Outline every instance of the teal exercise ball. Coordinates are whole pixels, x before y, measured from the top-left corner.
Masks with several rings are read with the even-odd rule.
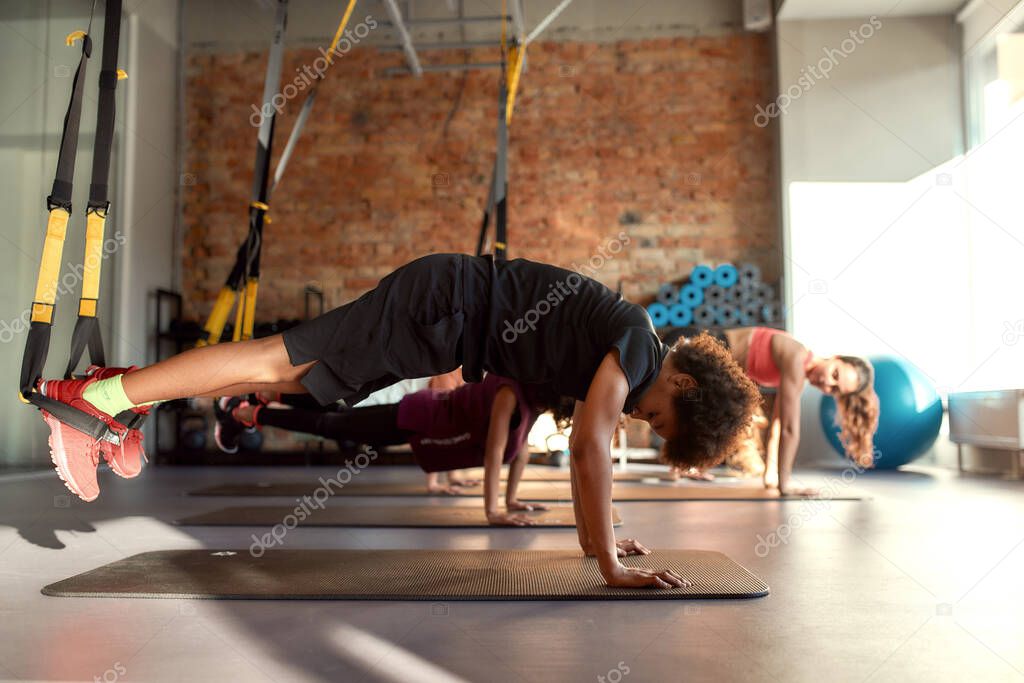
[[[875,370],[874,389],[879,398],[880,412],[878,429],[874,437],[875,469],[895,469],[910,462],[925,453],[934,443],[938,435],[943,415],[941,399],[935,387],[919,369],[904,360],[888,356],[869,358]],[[836,404],[832,396],[822,396],[819,414],[822,427],[829,442],[842,457],[847,457],[839,439],[840,430],[835,421]]]

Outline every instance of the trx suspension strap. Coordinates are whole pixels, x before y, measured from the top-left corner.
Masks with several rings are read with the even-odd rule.
[[[494,255],[495,260],[504,261],[507,256],[507,204],[508,182],[508,128],[511,122],[519,81],[525,58],[525,46],[520,44],[517,38],[513,38],[511,50],[507,50],[507,42],[505,28],[505,20],[502,22],[502,73],[499,89],[497,140],[497,151],[487,203],[482,221],[477,244],[477,255],[483,254],[492,211],[495,217],[495,232]]]
[[[270,194],[272,195],[282,177],[299,138],[306,124],[314,104],[319,86],[325,77],[325,72],[319,73],[316,80],[308,92],[285,147],[275,169],[274,178],[270,188]],[[347,7],[334,35],[325,57],[328,67],[333,64],[335,50],[346,28],[358,0],[349,0]]]
[[[89,198],[86,211],[87,221],[82,290],[79,306],[79,313],[71,340],[71,349],[65,377],[69,379],[87,347],[90,361],[98,366],[105,366],[106,362],[97,314],[106,217],[110,206],[108,184],[115,120],[115,98],[117,81],[127,75],[117,69],[119,38],[122,9],[122,0],[107,0],[104,26],[103,47],[99,85],[97,124]]]
[[[278,165],[274,180],[274,185],[268,186],[270,174],[270,159],[276,119],[272,122],[265,149],[259,145],[256,158],[257,176],[254,182],[254,197],[259,183],[260,198],[251,205],[251,222],[250,235],[255,237],[249,240],[247,261],[246,288],[240,326],[236,325],[233,336],[234,341],[251,339],[254,335],[255,311],[260,273],[263,225],[271,220],[268,215],[270,198],[274,188],[281,177],[314,103],[317,87],[324,78],[320,75],[308,94]],[[326,58],[328,67],[333,61],[333,53],[355,6],[355,0],[349,0],[349,4],[332,41]],[[274,94],[264,91],[264,101],[268,101]]]
[[[72,206],[73,175],[79,134],[86,67],[93,48],[90,33],[95,4],[94,0],[88,30],[72,32],[65,40],[70,47],[77,40],[82,40],[82,54],[74,77],[70,101],[64,121],[56,172],[51,194],[47,197],[48,221],[35,292],[31,307],[31,316],[19,384],[19,393],[22,400],[50,413],[66,424],[98,440],[104,439],[118,444],[119,436],[109,431],[105,423],[83,412],[35,392],[45,366],[54,316],[63,247]],[[103,70],[113,69],[116,75],[117,44],[121,14],[121,1],[107,2],[104,41]],[[95,243],[95,224],[90,215],[88,222],[86,273],[89,290],[83,289],[83,303],[91,293],[93,306],[85,306],[86,311],[95,314],[95,301],[98,296],[99,263],[92,264],[95,272],[89,277],[90,264],[88,256]],[[100,150],[104,116],[103,79],[101,74],[101,94],[96,149]],[[94,175],[98,167],[108,170],[113,110],[110,98],[110,132],[107,136],[107,160],[97,165],[94,159]],[[80,335],[83,346],[89,346],[94,335],[90,324],[86,322]],[[98,333],[90,351],[91,357],[102,361],[102,348],[98,346]],[[101,184],[106,215],[106,172],[101,178],[95,175],[92,182]],[[92,212],[94,194],[91,190],[89,208]],[[102,234],[98,243],[100,259],[102,255]]]
[[[235,264],[219,294],[204,329],[207,334],[206,339],[199,340],[197,347],[219,342],[231,310],[239,297],[234,336],[236,340],[240,338],[246,304],[247,295],[251,294],[254,302],[258,284],[247,279],[254,258],[258,258],[259,244],[268,206],[266,202],[272,134],[276,113],[272,100],[279,86],[283,52],[283,44],[287,21],[288,0],[278,0],[273,35],[269,53],[260,110],[261,118],[258,136],[253,187],[249,209],[249,230],[246,239],[238,250]]]
[[[77,31],[67,35],[66,42],[71,47],[76,39],[82,41],[82,53],[75,73],[70,101],[64,121],[56,171],[51,194],[47,197],[48,221],[34,298],[31,307],[30,329],[27,338],[20,378],[20,392],[24,400],[29,399],[42,375],[48,351],[56,301],[57,287],[67,226],[72,209],[73,172],[76,158],[86,69],[92,46],[91,37],[88,32]],[[89,28],[91,32],[92,15],[90,16]]]
[[[239,247],[234,265],[205,326],[207,337],[199,341],[200,346],[219,342],[238,293],[243,294],[236,313],[233,340],[252,338],[255,319],[255,307],[258,284],[263,222],[270,222],[268,212],[270,198],[283,177],[284,172],[311,113],[320,84],[326,75],[320,72],[307,94],[274,172],[273,179],[268,186],[270,154],[276,120],[272,121],[264,148],[264,128],[261,124],[253,192],[253,202],[250,207],[250,231],[244,243]],[[282,42],[287,11],[281,8],[288,3],[284,0],[278,6],[278,29],[271,47],[271,57],[265,82],[263,115],[272,109],[270,102],[279,79],[280,62],[277,67],[277,76],[271,73],[274,51],[280,37]],[[352,15],[357,0],[350,0],[325,56],[328,67],[333,63],[336,48]],[[241,291],[243,282],[246,290]]]

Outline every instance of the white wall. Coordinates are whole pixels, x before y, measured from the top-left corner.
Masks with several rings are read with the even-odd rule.
[[[920,203],[914,199],[935,187],[940,172],[963,152],[958,29],[951,16],[780,22],[778,26],[778,73],[780,93],[795,85],[792,102],[778,120],[780,126],[781,184],[786,242],[786,275],[790,330],[818,353],[881,354],[905,356],[934,376],[950,356],[941,343],[921,344],[921,340],[946,335],[950,311],[966,304],[967,292],[955,290],[959,300],[937,295],[936,285],[954,267],[964,238],[963,207],[936,192]],[[800,461],[839,464],[818,426],[818,393],[809,389],[805,396]],[[808,66],[817,66],[827,53],[834,56],[828,77],[808,77]],[[846,39],[866,25],[872,26],[853,44]],[[922,358],[923,346],[935,353]]]
[[[121,179],[125,189],[122,228],[127,238],[117,277],[117,326],[114,350],[116,362],[142,364],[152,361],[154,318],[153,291],[157,288],[176,288],[175,275],[179,268],[178,195],[182,180],[178,150],[179,96],[179,3],[175,0],[150,0],[137,4],[138,10],[128,16],[131,39],[128,52],[127,106],[123,116],[126,128],[124,173]]]

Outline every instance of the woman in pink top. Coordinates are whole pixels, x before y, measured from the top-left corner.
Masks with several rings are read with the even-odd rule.
[[[856,356],[819,357],[784,331],[762,327],[726,329],[724,334],[733,357],[759,386],[777,389],[770,425],[770,434],[766,450],[765,487],[778,488],[783,495],[815,495],[816,491],[795,486],[790,481],[800,436],[800,400],[805,381],[824,393],[834,397],[837,405],[837,416],[841,429],[840,438],[847,451],[860,466],[870,467],[873,461],[872,438],[877,428],[879,412],[878,401],[873,389],[873,368],[867,360]]]
[[[873,461],[872,438],[877,428],[879,412],[878,400],[873,389],[873,368],[867,360],[856,356],[819,357],[784,331],[766,327],[745,327],[717,331],[712,334],[729,349],[732,356],[751,379],[761,387],[777,389],[766,452],[764,483],[767,488],[778,488],[783,495],[816,495],[815,490],[792,485],[791,476],[800,437],[800,400],[805,381],[821,391],[834,397],[837,404],[837,418],[841,429],[840,438],[847,452],[863,467],[870,467]],[[677,336],[691,336],[701,332],[696,328],[681,328],[664,340],[668,344],[674,343]],[[683,475],[693,478],[707,478],[700,472]]]

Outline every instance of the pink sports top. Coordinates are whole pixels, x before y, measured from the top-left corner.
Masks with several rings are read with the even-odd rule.
[[[761,327],[754,327],[751,331],[746,361],[746,374],[755,382],[762,387],[779,387],[781,380],[781,373],[772,356],[771,349],[771,342],[774,336],[788,333],[777,329]],[[813,359],[813,353],[809,350],[805,363],[805,369]]]

